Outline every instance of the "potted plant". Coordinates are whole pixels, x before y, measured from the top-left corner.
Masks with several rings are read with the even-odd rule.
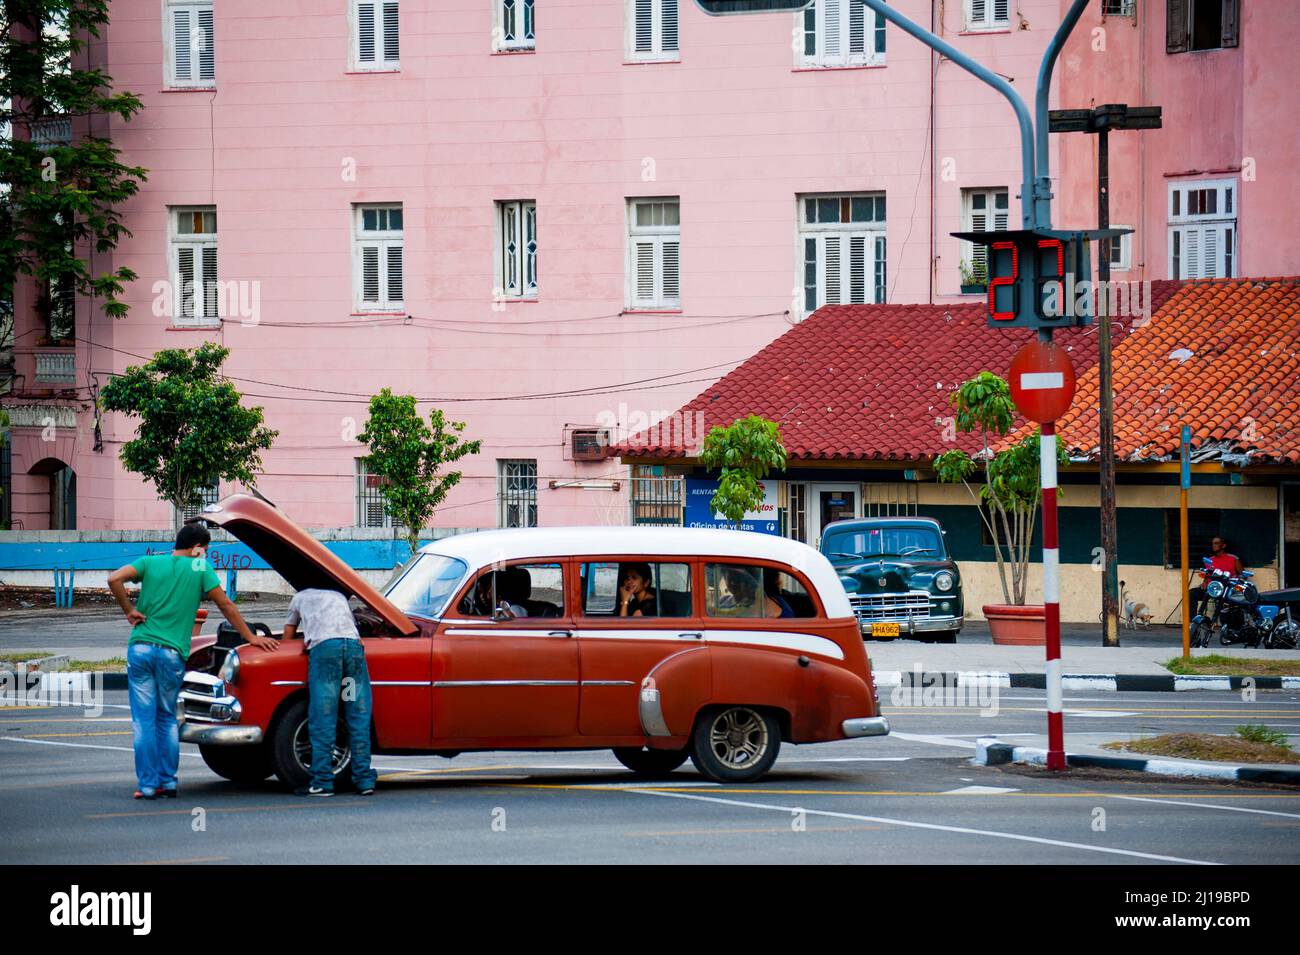
[[[987,285],[986,266],[984,262],[978,261],[971,263],[963,259],[959,265],[961,277],[961,294],[982,294],[986,291]]]
[[[985,370],[958,387],[949,400],[956,412],[955,426],[961,433],[979,432],[983,449],[973,456],[957,448],[938,456],[934,465],[938,482],[964,484],[979,509],[981,519],[991,535],[1004,602],[982,607],[995,643],[1040,645],[1045,642],[1044,607],[1026,605],[1027,574],[1034,528],[1041,499],[1039,467],[1039,435],[1037,431],[993,454],[989,435],[1006,436],[1015,423],[1015,411],[1006,380]],[[1064,465],[1069,458],[1061,448],[1058,464]]]

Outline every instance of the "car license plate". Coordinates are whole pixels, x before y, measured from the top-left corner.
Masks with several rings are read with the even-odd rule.
[[[896,622],[890,623],[871,623],[871,637],[898,637],[900,634],[900,625]]]

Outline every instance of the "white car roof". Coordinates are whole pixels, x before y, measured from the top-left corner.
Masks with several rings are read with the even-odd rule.
[[[802,572],[818,591],[829,617],[853,617],[852,609],[836,571],[824,555],[806,544],[779,536],[724,529],[641,526],[564,526],[494,530],[454,535],[423,546],[420,552],[459,558],[476,570],[500,561],[534,558],[619,554],[632,554],[648,558],[710,556],[744,559],[755,558],[783,562]]]

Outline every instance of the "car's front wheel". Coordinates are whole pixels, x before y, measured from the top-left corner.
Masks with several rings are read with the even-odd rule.
[[[274,773],[284,784],[295,789],[310,783],[312,752],[308,722],[308,701],[303,699],[290,706],[277,723],[271,738],[271,762]],[[341,721],[336,731],[336,740],[332,755],[332,769],[336,790],[347,778],[351,760],[346,725]]]
[[[254,783],[263,781],[273,773],[265,743],[260,743],[255,745],[200,745],[200,754],[208,768],[218,775],[228,780],[239,783]]]
[[[613,749],[613,754],[620,763],[637,775],[652,778],[660,778],[671,773],[682,765],[690,755],[688,749],[676,750],[662,750],[629,747]]]
[[[747,705],[728,705],[705,710],[698,718],[692,736],[690,758],[699,772],[712,780],[725,783],[749,782],[761,777],[775,763],[780,747],[780,728],[775,716]]]

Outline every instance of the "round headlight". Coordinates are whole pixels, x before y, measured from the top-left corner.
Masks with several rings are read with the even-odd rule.
[[[226,658],[218,672],[218,676],[225,682],[232,685],[237,684],[240,666],[237,650],[232,649],[227,652]]]
[[[1207,593],[1209,597],[1217,599],[1223,595],[1225,590],[1225,586],[1223,582],[1218,580],[1211,580],[1207,585]]]
[[[954,577],[952,573],[947,571],[941,571],[934,576],[934,584],[940,591],[948,591],[952,589],[954,584]]]

